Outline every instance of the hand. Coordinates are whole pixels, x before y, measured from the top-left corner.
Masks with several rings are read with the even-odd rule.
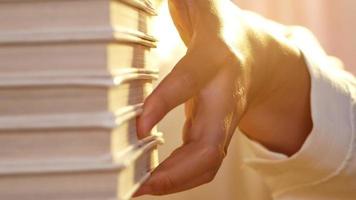
[[[310,113],[308,105],[309,79],[301,54],[285,37],[289,30],[285,27],[244,12],[227,0],[170,0],[169,4],[172,17],[179,32],[188,49],[187,53],[177,64],[169,75],[163,80],[152,94],[145,101],[143,114],[138,120],[138,137],[143,138],[170,110],[185,102],[186,114],[186,120],[183,131],[183,145],[174,151],[152,174],[149,180],[141,187],[136,196],[147,194],[162,195],[186,190],[203,184],[212,180],[217,172],[227,152],[228,146],[237,126],[245,132],[247,136],[260,142],[270,149],[289,154],[299,149],[310,129]]]

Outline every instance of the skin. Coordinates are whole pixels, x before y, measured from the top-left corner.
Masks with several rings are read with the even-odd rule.
[[[291,32],[297,29],[311,40],[312,36],[303,29],[281,25],[240,9],[228,0],[170,0],[169,4],[172,17],[181,36],[188,49],[186,55],[179,61],[171,72],[145,101],[143,114],[139,117],[137,126],[139,139],[146,137],[150,131],[167,113],[180,104],[185,104],[186,120],[183,130],[183,145],[178,148],[154,171],[149,179],[139,190],[135,196],[147,194],[162,195],[174,193],[190,189],[209,182],[214,178],[226,155],[229,143],[238,126],[249,138],[260,143],[270,150],[288,155],[292,155],[299,150],[312,128],[312,123],[310,109],[310,78],[302,54],[287,38],[292,37]]]

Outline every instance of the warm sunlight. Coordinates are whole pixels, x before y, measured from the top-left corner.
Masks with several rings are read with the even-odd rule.
[[[172,54],[174,50],[178,46],[182,44],[181,40],[177,31],[174,26],[172,19],[171,19],[168,7],[168,1],[161,1],[157,9],[158,14],[159,15],[154,18],[152,26],[153,26],[153,31],[152,31],[155,37],[158,38],[158,43],[157,48],[153,50],[153,52],[154,56],[159,58],[160,62],[164,62],[170,59],[175,57],[176,56]]]
[[[355,0],[103,0],[0,0],[0,200],[193,200],[288,200],[292,199],[313,200],[356,200],[356,57]]]

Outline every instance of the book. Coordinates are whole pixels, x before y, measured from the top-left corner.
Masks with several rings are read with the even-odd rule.
[[[151,135],[140,142],[136,135],[136,118],[141,112],[141,104],[123,107],[114,114],[109,112],[85,114],[64,114],[31,116],[26,115],[7,117],[2,116],[0,119],[0,144],[1,148],[0,153],[0,167],[13,164],[24,165],[31,163],[83,163],[96,162],[100,161],[111,162],[116,154],[124,154],[144,142],[151,141],[161,137],[157,131],[153,130]]]
[[[157,40],[151,35],[151,18],[156,14],[151,3],[146,0],[0,0],[0,189],[0,199],[13,200],[21,199],[32,200],[92,200],[113,199],[128,200],[157,165],[157,146],[163,143],[162,135],[154,128],[149,136],[139,140],[136,134],[136,118],[141,114],[143,102],[153,88],[153,81],[157,79],[158,70],[151,62],[150,49],[156,47]]]
[[[8,78],[20,76],[22,77],[27,76],[29,77],[38,76],[107,76],[120,74],[129,70],[143,69],[158,70],[152,64],[150,52],[150,48],[154,47],[154,43],[147,41],[135,41],[135,37],[123,42],[107,42],[103,41],[81,42],[62,42],[53,44],[47,43],[42,44],[38,43],[23,45],[0,45],[0,78]]]
[[[46,200],[50,199],[63,200],[100,200],[104,199],[113,200],[126,200],[130,198],[135,191],[148,177],[152,169],[157,166],[157,156],[156,147],[161,141],[155,140],[146,143],[139,147],[132,149],[127,155],[121,155],[112,163],[99,162],[97,163],[57,164],[59,163],[44,165],[39,164],[25,165],[15,165],[4,168],[0,168],[0,199],[13,200],[23,199],[30,200]]]
[[[15,42],[21,43],[26,42],[31,42],[31,39],[35,38],[47,41],[53,41],[57,38],[65,38],[72,35],[80,35],[85,36],[86,34],[99,36],[102,35],[114,35],[117,33],[127,33],[142,37],[148,40],[155,40],[150,35],[150,18],[156,14],[149,1],[137,0],[75,0],[71,1],[65,0],[37,0],[33,1],[25,0],[0,0],[1,5],[0,10],[0,25],[1,29],[0,38],[0,43]],[[84,39],[87,37],[82,37],[79,39]]]
[[[114,112],[123,107],[129,105],[134,105],[143,102],[144,100],[152,90],[153,86],[152,80],[157,79],[158,71],[146,70],[137,70],[136,72],[126,73],[112,77],[28,77],[20,78],[18,77],[4,78],[0,80],[0,110],[2,116],[13,115],[39,115],[54,114],[77,113],[104,112],[110,111]]]

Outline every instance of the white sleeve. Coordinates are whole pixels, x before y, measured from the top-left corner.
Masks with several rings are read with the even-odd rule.
[[[270,188],[273,197],[277,200],[317,200],[321,199],[334,200],[347,200],[356,199],[356,84],[355,77],[338,67],[334,61],[324,53],[317,43],[310,41],[310,35],[306,41],[303,34],[293,36],[293,41],[299,48],[303,54],[307,64],[311,77],[311,106],[313,125],[313,129],[300,150],[294,155],[290,157],[277,153],[268,150],[258,143],[246,139],[255,155],[254,157],[245,159],[245,164],[258,172],[263,178]]]

